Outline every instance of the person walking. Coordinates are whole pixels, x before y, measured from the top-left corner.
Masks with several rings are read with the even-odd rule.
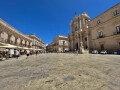
[[[37,50],[36,53],[36,57],[38,53],[38,52]]]
[[[4,60],[3,59],[3,54],[1,50],[0,52],[0,61]]]
[[[30,51],[28,50],[27,50],[26,54],[27,56],[26,58],[27,60],[30,54]]]
[[[78,49],[76,52],[76,56],[78,56]]]
[[[32,51],[30,51],[30,55],[32,55]]]
[[[8,51],[10,50],[6,51],[5,56],[7,61],[9,58],[10,52]]]
[[[76,50],[75,48],[74,55],[76,55]]]
[[[16,56],[17,60],[19,56],[19,51],[17,49],[16,51]]]

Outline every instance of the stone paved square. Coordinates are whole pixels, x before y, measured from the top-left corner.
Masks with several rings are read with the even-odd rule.
[[[26,56],[23,56],[18,59],[13,59],[2,61],[0,61],[0,90],[120,90],[120,56],[118,55],[105,55],[79,54],[80,55],[76,56],[73,54],[62,54],[51,53],[47,54],[40,54],[37,56],[34,55],[29,57],[30,58],[26,59]]]

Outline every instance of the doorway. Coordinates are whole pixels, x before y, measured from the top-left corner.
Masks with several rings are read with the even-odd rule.
[[[76,43],[76,50],[78,50],[78,43]]]

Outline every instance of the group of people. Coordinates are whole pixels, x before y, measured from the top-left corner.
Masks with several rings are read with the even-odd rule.
[[[27,55],[26,60],[28,58],[30,54],[32,55],[32,52],[31,52],[28,50],[27,49],[26,54]],[[37,57],[38,54],[38,51],[35,52]]]
[[[26,58],[27,60],[29,56],[32,55],[32,51],[26,50],[26,52],[25,52],[27,57]],[[17,49],[15,54],[17,59],[18,59],[19,55],[20,54],[18,50]],[[36,56],[38,55],[38,51],[35,52]]]
[[[10,58],[8,57],[16,57],[18,60],[18,58],[21,54],[19,50],[15,49],[13,52],[13,54],[10,54],[10,50],[4,51],[0,51],[0,59],[2,60],[4,56],[6,59],[6,60]],[[26,58],[27,60],[29,56],[33,54],[33,51],[27,50],[23,52],[26,54],[27,57]],[[36,56],[37,56],[39,52],[37,51],[35,52]]]

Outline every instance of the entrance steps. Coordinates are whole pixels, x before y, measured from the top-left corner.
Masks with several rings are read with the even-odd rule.
[[[82,54],[89,54],[89,50],[83,50]]]

